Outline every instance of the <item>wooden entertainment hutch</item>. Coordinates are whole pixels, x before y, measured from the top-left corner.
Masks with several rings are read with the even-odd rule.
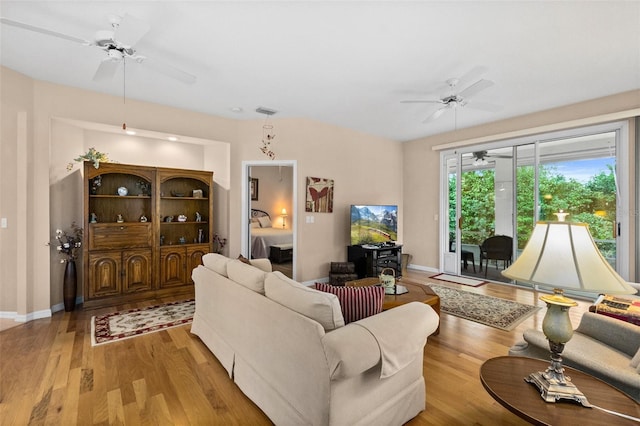
[[[202,256],[213,250],[213,172],[106,163],[101,163],[97,170],[91,162],[84,162],[84,239],[83,244],[84,288],[84,307],[89,308],[119,304],[141,299],[193,293],[191,270],[201,263]]]

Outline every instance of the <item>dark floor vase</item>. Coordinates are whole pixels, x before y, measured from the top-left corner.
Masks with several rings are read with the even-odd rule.
[[[66,263],[63,285],[63,290],[64,306],[66,313],[74,310],[75,306],[77,291],[77,280],[76,265],[74,260],[68,260]]]

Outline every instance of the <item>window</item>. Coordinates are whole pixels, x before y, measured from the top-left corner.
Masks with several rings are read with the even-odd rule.
[[[553,221],[564,215],[568,221],[588,223],[592,234],[603,255],[623,277],[627,275],[629,235],[619,234],[619,229],[628,229],[627,219],[619,213],[628,209],[628,197],[620,197],[629,190],[619,184],[628,181],[626,163],[618,159],[628,158],[626,122],[604,125],[473,147],[441,153],[444,193],[441,214],[448,219],[442,229],[441,269],[446,272],[491,279],[501,281],[509,281],[499,274],[504,265],[493,264],[481,271],[478,245],[491,235],[506,235],[514,238],[514,260],[527,243],[536,221]],[[475,266],[471,269],[466,261],[462,265],[460,253],[474,251]]]

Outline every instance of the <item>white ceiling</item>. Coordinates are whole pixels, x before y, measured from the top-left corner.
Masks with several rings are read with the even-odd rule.
[[[259,105],[279,111],[274,118],[304,117],[400,141],[404,141],[595,98],[640,88],[640,1],[533,1],[529,2],[395,1],[378,2],[312,1],[283,2],[155,1],[119,2],[110,1],[0,1],[0,16],[91,41],[96,30],[109,29],[109,14],[129,14],[149,23],[151,29],[135,46],[139,54],[169,63],[197,76],[197,82],[189,86],[141,64],[126,62],[126,97],[237,119],[265,118],[254,111]],[[2,65],[34,78],[119,96],[123,96],[123,75],[119,71],[111,82],[95,83],[92,78],[104,53],[100,49],[2,24],[0,57]],[[447,96],[447,90],[438,91],[449,78],[462,76],[477,66],[487,69],[480,77],[495,81],[495,85],[479,93],[466,107],[448,111],[434,122],[422,123],[437,107],[429,104],[402,104],[401,99]],[[472,109],[473,102],[502,105],[497,113]],[[230,111],[234,106],[244,109],[241,113]]]

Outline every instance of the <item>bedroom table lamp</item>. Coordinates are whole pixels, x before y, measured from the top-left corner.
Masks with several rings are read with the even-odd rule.
[[[544,317],[542,326],[543,332],[549,341],[551,360],[550,366],[544,371],[531,373],[525,380],[537,387],[546,402],[555,402],[562,398],[576,401],[587,407],[592,407],[585,397],[564,373],[561,354],[565,345],[572,338],[573,330],[569,315],[569,307],[576,306],[576,302],[564,296],[563,290],[577,290],[589,292],[611,294],[632,294],[636,291],[616,272],[601,254],[589,232],[587,223],[557,222],[537,222],[530,239],[518,259],[508,268],[501,273],[506,277],[518,281],[530,283],[540,287],[553,289],[553,294],[539,297],[547,304],[547,311]]]
[[[281,211],[281,215],[283,219],[282,225],[283,229],[285,228],[287,213],[286,208],[283,208]]]

